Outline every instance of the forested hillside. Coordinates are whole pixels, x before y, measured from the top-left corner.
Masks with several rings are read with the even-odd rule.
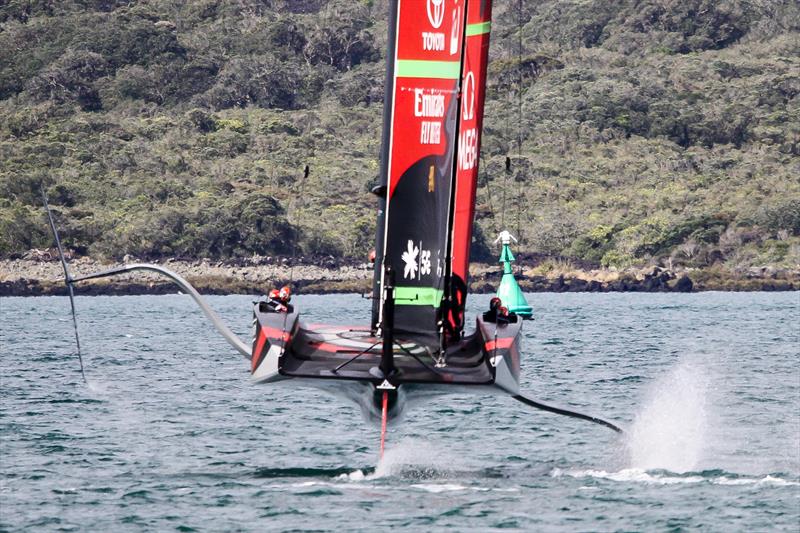
[[[0,257],[51,246],[38,190],[43,183],[59,216],[64,242],[77,253],[109,258],[200,257],[215,258],[298,254],[362,259],[374,243],[375,200],[368,192],[377,179],[386,45],[387,0],[12,0],[0,3]],[[496,0],[478,205],[477,252],[484,251],[502,225],[519,235],[523,251],[618,267],[651,262],[701,267],[715,264],[733,269],[764,265],[798,268],[800,257],[800,10],[795,0],[602,0],[542,1]]]

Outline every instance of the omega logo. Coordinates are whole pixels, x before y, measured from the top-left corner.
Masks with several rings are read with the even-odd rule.
[[[474,116],[475,92],[475,80],[473,72],[469,70],[464,80],[463,96],[462,101],[462,116],[463,120],[472,120]]]

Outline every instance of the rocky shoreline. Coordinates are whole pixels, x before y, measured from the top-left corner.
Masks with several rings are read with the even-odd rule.
[[[571,268],[546,268],[538,266],[520,269],[517,275],[521,288],[527,292],[692,292],[712,290],[735,291],[767,291],[800,290],[800,270],[781,270],[769,268],[753,268],[740,272],[706,269],[673,271],[655,267],[619,270],[608,269],[578,270]],[[294,264],[285,258],[267,261],[230,263],[209,260],[189,261],[169,260],[155,262],[183,276],[203,294],[262,294],[275,287],[290,283],[296,292],[319,294],[336,293],[364,293],[370,290],[372,267],[368,264],[337,264],[333,259],[310,264]],[[38,296],[66,294],[61,265],[57,260],[0,260],[0,296]],[[137,272],[80,283],[78,293],[84,295],[130,295],[175,293],[177,288],[162,277],[152,273]],[[471,265],[470,291],[474,293],[493,293],[499,283],[501,271],[497,264],[479,264]],[[76,277],[121,265],[82,257],[69,262],[72,275]]]

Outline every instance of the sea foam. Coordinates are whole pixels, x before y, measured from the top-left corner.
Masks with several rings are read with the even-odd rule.
[[[680,473],[696,470],[702,459],[706,445],[710,405],[708,394],[710,377],[707,369],[693,362],[682,361],[651,385],[647,392],[642,406],[625,438],[628,468],[642,470],[662,469]]]

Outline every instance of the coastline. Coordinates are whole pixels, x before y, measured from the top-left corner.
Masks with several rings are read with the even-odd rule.
[[[516,273],[521,289],[526,292],[690,292],[713,291],[787,291],[800,290],[800,269],[751,268],[740,272],[717,269],[685,269],[673,271],[655,267],[623,269],[578,269],[553,263],[519,268]],[[169,259],[155,263],[175,271],[189,281],[201,294],[263,294],[274,288],[291,283],[295,292],[310,294],[363,293],[370,291],[373,267],[369,264],[339,264],[333,259],[326,260],[324,265],[298,263],[293,266],[287,259],[254,262],[248,261],[229,262],[204,260],[187,261]],[[0,296],[32,296],[63,295],[67,293],[59,260],[0,259]],[[174,293],[178,290],[172,283],[153,273],[137,272],[80,283],[75,291],[81,295],[130,295]],[[470,293],[493,293],[501,278],[500,266],[495,264],[476,263],[470,266]],[[122,265],[121,263],[105,262],[83,257],[69,262],[73,277]]]

